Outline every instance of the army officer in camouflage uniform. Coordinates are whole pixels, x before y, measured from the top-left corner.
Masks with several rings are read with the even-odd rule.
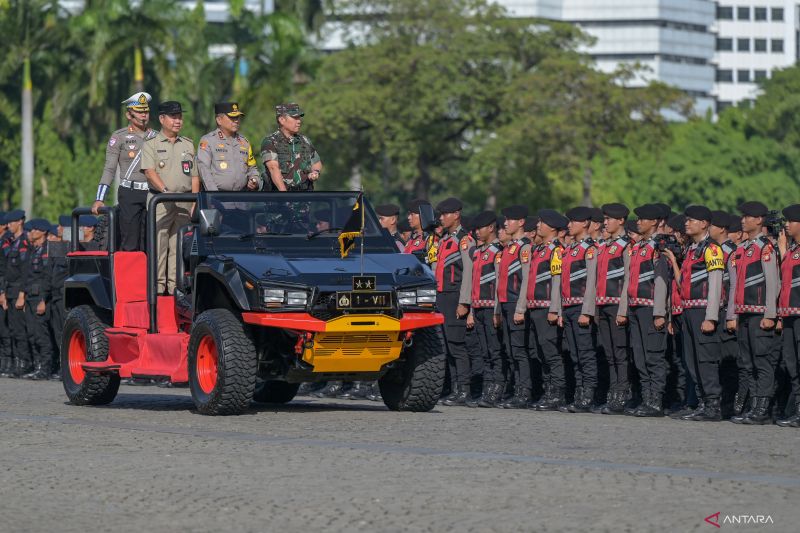
[[[215,110],[217,129],[202,137],[199,144],[197,156],[197,168],[205,191],[225,191],[258,190],[262,188],[262,183],[250,143],[246,138],[238,133],[243,115],[236,102],[215,103]]]
[[[98,214],[99,208],[103,207],[106,195],[119,167],[119,185],[117,197],[119,205],[120,249],[127,251],[144,250],[145,219],[148,183],[140,171],[143,142],[155,137],[156,133],[149,126],[149,104],[152,96],[145,92],[138,92],[122,102],[126,107],[126,116],[128,120],[128,126],[114,132],[109,139],[106,150],[106,160],[92,209],[94,214]]]
[[[299,133],[301,127],[304,114],[298,104],[290,103],[276,106],[276,117],[279,125],[279,129],[263,140],[261,146],[261,156],[270,180],[271,189],[278,191],[312,191],[315,183],[319,178],[322,170],[322,163],[314,147],[307,137]]]

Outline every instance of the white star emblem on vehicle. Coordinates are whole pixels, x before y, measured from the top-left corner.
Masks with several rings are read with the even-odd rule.
[[[371,281],[367,280],[365,283],[367,289],[371,289],[372,287]]]
[[[356,283],[356,288],[360,289],[361,287],[362,289],[362,284],[360,280],[357,280]]]

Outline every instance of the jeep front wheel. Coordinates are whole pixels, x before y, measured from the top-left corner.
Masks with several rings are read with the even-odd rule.
[[[117,394],[120,384],[120,377],[116,374],[101,374],[86,372],[82,365],[87,362],[104,361],[108,358],[108,340],[105,333],[106,325],[100,320],[92,307],[84,305],[71,309],[65,322],[62,337],[61,363],[63,387],[71,403],[77,405],[104,405],[113,401]]]
[[[256,351],[252,341],[246,334],[241,322],[227,309],[213,309],[201,313],[193,325],[188,348],[189,381],[192,397],[199,413],[210,415],[231,415],[240,414],[248,408],[252,399],[255,385],[257,360]]]
[[[444,384],[445,374],[445,350],[443,334],[440,327],[415,330],[412,346],[405,351],[403,356],[405,361],[389,371],[379,380],[379,388],[385,404],[390,410],[401,411],[429,411],[435,406],[439,398]]]

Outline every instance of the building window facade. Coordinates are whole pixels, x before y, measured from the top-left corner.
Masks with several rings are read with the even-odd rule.
[[[774,53],[783,53],[784,51],[784,43],[783,39],[772,39],[771,42],[771,51]]]
[[[727,82],[729,83],[733,82],[733,71],[729,69],[718,69],[716,73],[716,82]]]
[[[748,69],[741,69],[737,71],[737,81],[740,83],[747,83],[751,81],[750,72]]]
[[[766,21],[767,19],[767,8],[765,7],[755,7],[754,10],[754,20],[757,21]]]
[[[737,41],[737,50],[741,52],[745,52],[750,51],[750,42],[749,38],[738,38]]]
[[[716,18],[720,20],[733,20],[733,7],[729,6],[717,6],[717,14]]]
[[[758,39],[754,39],[754,51],[757,52],[767,52],[767,39],[756,38]]]
[[[733,38],[717,38],[717,51],[733,51]]]
[[[783,21],[784,19],[784,8],[772,8],[771,11],[772,17],[772,21]]]
[[[745,7],[741,6],[737,8],[737,20],[750,20],[750,7]]]
[[[765,70],[755,70],[754,73],[754,80],[755,82],[759,82],[767,79],[767,71]]]

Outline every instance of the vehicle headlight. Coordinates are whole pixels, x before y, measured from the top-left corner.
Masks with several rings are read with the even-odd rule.
[[[415,290],[401,290],[397,292],[398,301],[401,306],[421,306],[425,307],[434,306],[436,299],[436,289],[417,289]]]
[[[265,306],[270,308],[285,307],[305,307],[308,302],[308,293],[305,291],[274,289],[264,289],[262,292],[262,301]]]

